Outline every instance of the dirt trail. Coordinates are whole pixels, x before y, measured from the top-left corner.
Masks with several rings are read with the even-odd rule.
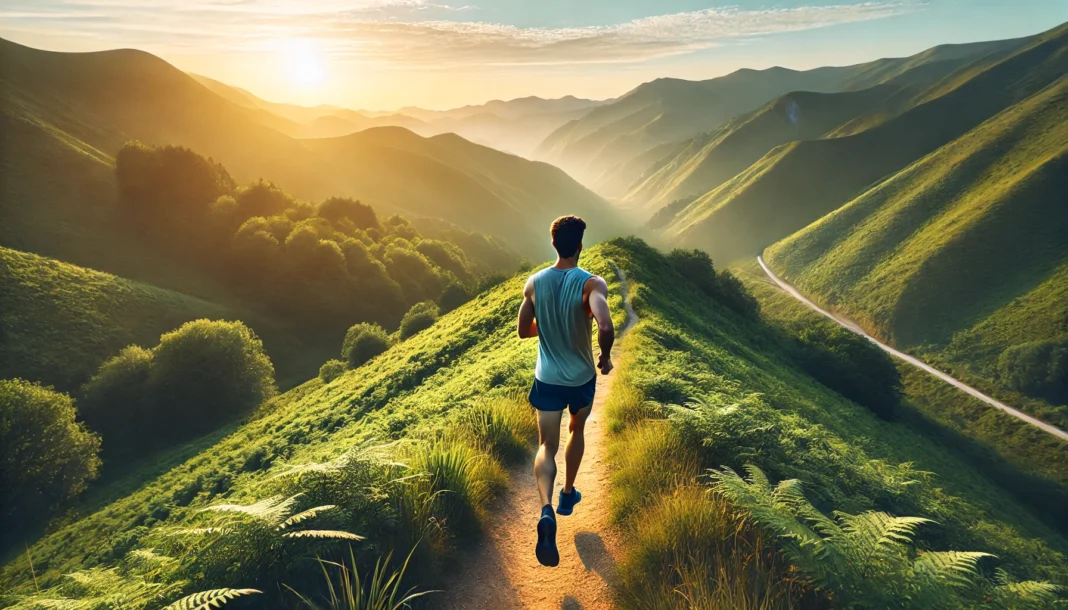
[[[800,293],[797,289],[780,278],[767,266],[762,257],[757,256],[758,263],[772,281],[789,294],[810,308],[846,328],[864,337],[891,355],[940,379],[978,399],[1004,412],[1063,440],[1068,440],[1068,432],[1022,412],[993,398],[916,358],[887,345],[870,336],[859,326],[820,307]]]
[[[536,524],[542,510],[537,494],[531,459],[511,470],[509,488],[492,506],[486,536],[472,548],[461,553],[458,568],[445,593],[434,600],[434,606],[454,610],[511,609],[544,609],[588,610],[614,608],[612,597],[619,541],[608,522],[609,504],[609,476],[605,445],[604,406],[616,374],[613,370],[608,376],[598,376],[594,405],[586,426],[586,449],[575,486],[584,495],[571,516],[558,516],[557,542],[560,553],[560,565],[554,568],[542,567],[535,558]],[[556,490],[564,483],[564,446],[568,434],[566,414],[562,419],[561,445],[557,455],[558,472]],[[627,284],[623,272],[611,264],[622,284],[627,320],[619,335],[636,323],[637,317],[626,298]],[[618,365],[618,338],[612,361]]]

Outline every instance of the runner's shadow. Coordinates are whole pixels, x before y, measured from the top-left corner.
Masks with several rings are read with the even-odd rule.
[[[608,551],[600,534],[589,531],[575,533],[575,543],[578,554],[586,570],[596,572],[609,586],[616,586],[616,565],[614,559]]]
[[[565,597],[562,601],[561,606],[561,610],[582,610],[582,606],[580,602],[575,598],[569,595]]]

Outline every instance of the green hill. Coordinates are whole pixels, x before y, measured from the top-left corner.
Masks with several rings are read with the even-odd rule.
[[[161,336],[188,321],[202,318],[244,321],[260,335],[277,366],[282,384],[286,388],[312,375],[327,354],[315,353],[277,325],[249,312],[168,290],[15,250],[0,248],[0,317],[0,379],[21,378],[56,386],[60,390],[72,392],[94,374],[101,363],[129,345],[153,346]]]
[[[111,271],[127,257],[101,252],[81,258],[70,256],[70,251],[91,252],[106,220],[99,220],[113,203],[113,188],[106,178],[115,153],[129,139],[150,145],[183,145],[224,164],[240,183],[267,178],[300,198],[318,201],[330,196],[349,196],[367,201],[383,211],[422,209],[426,214],[513,241],[540,258],[545,250],[530,242],[529,235],[543,232],[548,219],[567,212],[582,212],[606,225],[612,220],[608,205],[555,168],[470,144],[457,136],[426,141],[403,129],[393,127],[331,140],[297,140],[259,122],[248,107],[224,98],[155,56],[127,49],[94,53],[51,53],[0,40],[5,60],[1,98],[5,134],[2,158],[5,179],[0,204],[6,220],[0,238],[4,244]],[[70,179],[55,181],[49,168],[64,172]],[[379,153],[396,161],[388,164],[374,160]],[[500,187],[521,177],[522,187]],[[71,236],[80,229],[93,235]],[[477,156],[477,166],[467,162]],[[464,162],[454,166],[452,157]]]
[[[950,361],[993,381],[997,357],[1011,345],[1058,336],[1064,329],[1064,297],[1056,282],[1068,257],[1068,219],[1063,206],[1063,194],[1068,186],[1068,78],[1061,76],[1053,84],[980,125],[973,131],[915,163],[825,218],[769,249],[768,262],[807,291],[903,348],[955,344]]]
[[[795,142],[777,147],[751,166],[681,211],[664,235],[678,243],[706,248],[719,261],[754,255],[764,247],[800,229],[857,196],[910,163],[961,136],[984,121],[1056,82],[1068,68],[1068,56],[1064,51],[1068,38],[1068,27],[1062,27],[1030,39],[1027,44],[1010,52],[990,55],[965,66],[920,93],[911,109],[853,135]]]
[[[913,57],[881,60],[847,67],[828,67],[805,71],[796,71],[778,67],[758,71],[745,69],[718,78],[702,81],[659,79],[642,85],[614,101],[596,108],[580,118],[561,127],[549,136],[538,149],[537,156],[563,168],[584,183],[596,187],[599,192],[608,196],[625,195],[638,176],[611,170],[660,145],[677,142],[717,129],[735,117],[756,110],[775,98],[792,91],[829,92],[861,90],[885,82],[918,66],[978,57],[997,50],[1017,45],[1019,40],[936,47]]]

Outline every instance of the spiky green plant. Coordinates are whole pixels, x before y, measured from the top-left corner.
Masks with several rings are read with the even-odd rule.
[[[398,571],[390,568],[391,553],[377,561],[369,582],[361,578],[355,557],[350,547],[350,563],[319,560],[326,586],[326,594],[321,596],[323,601],[319,602],[286,586],[311,610],[396,610],[409,607],[409,603],[420,597],[437,591],[416,592],[416,586],[402,592],[401,586],[414,550],[408,556]],[[331,575],[329,567],[335,568],[336,577]]]
[[[162,610],[209,610],[213,608],[220,608],[228,602],[239,597],[263,593],[255,589],[238,589],[223,588],[199,592],[185,597],[167,606]]]
[[[537,424],[529,404],[518,392],[509,396],[480,402],[464,414],[463,426],[487,452],[504,462],[517,463],[530,454],[533,440],[537,438]]]
[[[799,479],[783,480],[774,486],[759,468],[747,464],[745,479],[728,467],[712,471],[713,493],[719,493],[751,515],[754,521],[778,537],[784,556],[812,583],[832,596],[840,606],[851,608],[961,608],[970,595],[977,593],[978,562],[991,554],[979,552],[945,551],[917,551],[912,544],[917,528],[932,521],[918,517],[896,517],[883,512],[869,511],[856,515],[835,511],[831,519],[818,510],[805,498]],[[1016,589],[1020,594],[1036,597],[1049,590],[1045,583],[1030,583]],[[1012,599],[1014,590],[999,587],[999,596]]]

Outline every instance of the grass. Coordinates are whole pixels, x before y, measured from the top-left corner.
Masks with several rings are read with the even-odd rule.
[[[1011,493],[984,476],[970,454],[904,422],[887,422],[812,380],[791,360],[782,331],[761,321],[746,321],[702,295],[696,287],[673,271],[666,259],[638,242],[614,242],[604,250],[628,275],[633,302],[641,321],[624,340],[625,355],[609,406],[610,456],[613,467],[613,516],[623,530],[654,535],[658,526],[650,515],[665,523],[701,523],[702,513],[722,500],[710,495],[707,506],[687,499],[673,504],[666,499],[704,485],[703,469],[754,463],[775,480],[800,478],[810,499],[821,509],[861,513],[872,509],[932,519],[939,524],[919,533],[920,549],[981,551],[998,555],[997,565],[1018,577],[1068,582],[1067,539]],[[741,592],[718,591],[715,577],[687,584],[679,574],[715,575],[720,564],[739,569],[754,547],[775,554],[774,540],[756,539],[757,529],[729,544],[721,536],[709,542],[713,559],[684,559],[697,556],[684,543],[704,535],[695,528],[680,536],[666,525],[656,535],[661,542],[647,549],[636,542],[628,551],[621,568],[623,607],[689,607],[680,591],[693,591],[768,607],[786,607],[827,602],[799,581],[793,589],[781,588],[783,582],[798,580],[781,558],[769,557]],[[650,573],[644,557],[658,557],[661,568]],[[1027,472],[1058,465],[1048,462]],[[670,520],[663,511],[679,511]],[[663,403],[688,403],[675,408]]]
[[[280,579],[304,593],[303,585],[321,581],[312,570],[280,571],[281,567],[311,551],[295,546],[280,560],[239,561],[232,555],[245,547],[221,540],[211,555],[195,551],[199,546],[172,547],[163,533],[196,525],[199,510],[218,503],[248,505],[274,495],[300,497],[298,509],[332,504],[343,508],[317,518],[329,520],[315,529],[351,531],[367,538],[357,549],[364,574],[389,552],[401,557],[418,546],[409,569],[411,582],[433,587],[457,541],[479,534],[483,504],[505,484],[504,462],[519,459],[535,430],[532,412],[518,394],[531,383],[536,343],[515,338],[514,319],[525,278],[515,277],[446,315],[430,327],[327,384],[315,378],[271,400],[248,421],[193,443],[201,449],[193,455],[177,450],[166,456],[167,464],[157,469],[147,468],[76,509],[25,552],[12,553],[0,573],[0,588],[13,593],[35,588],[27,557],[32,556],[37,585],[44,588],[61,581],[62,575],[77,570],[117,566],[132,549],[170,549],[179,557],[198,558],[179,574],[199,589],[229,586],[256,587],[272,596]],[[612,274],[599,247],[585,252],[583,265],[609,278]],[[621,317],[618,293],[609,297]]]

